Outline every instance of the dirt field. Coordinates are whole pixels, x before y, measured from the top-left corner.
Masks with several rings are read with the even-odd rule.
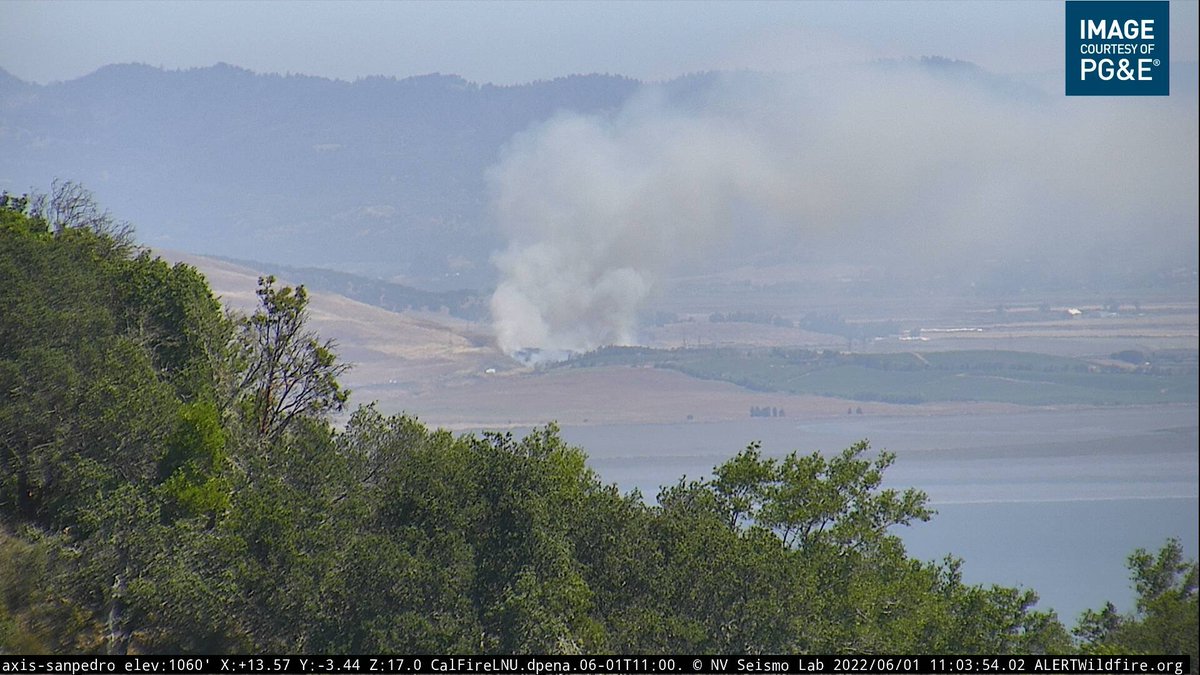
[[[359,400],[378,400],[383,410],[412,412],[428,423],[449,428],[528,426],[554,421],[575,425],[598,424],[708,422],[748,419],[751,406],[782,408],[787,417],[804,419],[845,416],[848,409],[862,409],[865,414],[910,415],[932,415],[1013,411],[1020,407],[1000,404],[946,404],[900,405],[850,402],[834,398],[753,392],[729,383],[699,380],[677,372],[650,368],[612,367],[484,376],[446,386],[432,386],[422,391],[404,391],[397,387],[375,385],[361,386],[355,392]]]

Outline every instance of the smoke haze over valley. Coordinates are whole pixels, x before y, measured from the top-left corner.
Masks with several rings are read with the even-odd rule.
[[[88,185],[152,245],[237,258],[341,269],[436,289],[472,288],[490,297],[497,338],[506,352],[535,347],[557,353],[639,341],[639,311],[671,289],[675,275],[756,266],[852,265],[918,289],[955,293],[980,286],[1008,289],[1134,289],[1195,276],[1197,145],[1195,65],[1180,64],[1172,97],[1119,99],[1099,106],[950,59],[916,59],[840,66],[786,74],[710,73],[650,85],[619,77],[580,76],[513,87],[479,86],[451,76],[347,82],[255,74],[229,66],[174,72],[139,66],[112,66],[80,80],[43,86],[0,76],[6,154],[0,160],[0,185],[13,192],[36,187],[67,173]]]
[[[502,278],[491,303],[501,346],[508,352],[527,346],[570,352],[636,342],[636,311],[667,275],[686,266],[733,267],[774,252],[775,260],[830,261],[880,266],[901,277],[921,273],[961,288],[995,273],[1019,275],[1031,266],[1054,271],[1058,279],[1026,279],[1028,284],[1080,285],[1106,267],[1139,278],[1189,262],[1182,252],[1196,249],[1197,113],[1195,93],[1170,100],[1119,101],[1102,109],[997,78],[966,63],[929,60],[837,69],[819,74],[715,77],[709,86],[679,98],[657,87],[637,95],[612,116],[561,114],[515,139],[490,175],[496,215],[511,243],[495,260]]]
[[[768,549],[814,573],[772,585],[783,565],[734,568],[713,587],[740,592],[734,578],[811,595],[756,595],[745,612],[784,617],[766,632],[789,638],[814,597],[842,609],[860,603],[820,576],[845,550],[813,562],[769,527],[751,529],[776,481],[740,513],[737,479],[717,488],[717,466],[749,444],[774,471],[792,450],[826,458],[869,437],[871,462],[896,451],[895,470],[867,490],[918,487],[946,515],[911,529],[892,524],[910,548],[873,548],[889,571],[965,553],[965,582],[1035,587],[1066,624],[1112,597],[1124,612],[1137,606],[1124,563],[1131,551],[1177,537],[1186,556],[1197,555],[1197,408],[1200,391],[1200,85],[1196,2],[1171,2],[1170,96],[1064,96],[1063,2],[371,2],[40,3],[12,0],[0,28],[0,239],[13,253],[0,259],[0,466],[26,438],[29,458],[81,429],[130,436],[107,422],[128,412],[147,449],[130,450],[154,500],[171,484],[203,517],[158,520],[185,544],[246,525],[248,541],[286,531],[296,568],[253,568],[264,583],[290,579],[322,605],[323,636],[391,639],[429,628],[430,645],[474,646],[561,601],[580,611],[538,625],[552,649],[588,646],[592,628],[648,638],[708,630],[649,591],[677,592],[659,576],[630,581],[624,575],[654,557],[672,575],[678,568],[659,536],[723,534],[756,555]],[[269,297],[293,310],[326,373],[326,407],[266,441],[274,382],[258,393],[234,382],[256,349],[246,320]],[[118,265],[53,248],[84,245],[41,217],[63,187],[133,226],[136,245]],[[478,571],[511,552],[470,548],[499,530],[478,514],[586,539],[528,535],[549,557]],[[8,625],[6,563],[24,554],[4,509],[26,484],[0,491],[0,654]],[[679,595],[713,605],[713,634],[730,635],[718,593],[694,588],[691,578],[728,561],[687,540],[700,563],[680,576]],[[154,561],[206,594],[233,564],[194,571],[206,548]],[[577,523],[625,523],[596,537],[562,519],[556,498],[608,508]],[[620,520],[684,513],[701,502],[730,509],[714,520]],[[85,457],[58,485],[95,469],[82,441],[45,460]],[[604,550],[640,527],[653,555]],[[891,630],[891,605],[879,604],[871,639],[935,629]],[[335,644],[245,641],[235,626],[221,648]],[[86,406],[59,404],[90,381],[59,361],[100,382]],[[587,496],[559,479],[574,470],[603,486]],[[344,547],[329,513],[367,534]],[[131,382],[160,407],[108,395]],[[922,595],[959,572],[938,566]],[[467,598],[487,573],[494,599]],[[244,616],[289,618],[288,612],[252,607]],[[231,584],[230,598],[275,598]],[[544,460],[553,467],[525,483],[524,470]],[[482,500],[453,511],[477,481]],[[874,582],[879,557],[852,572]],[[54,520],[44,540],[75,537]],[[86,597],[112,596],[109,576]],[[870,603],[889,594],[858,586]],[[329,555],[308,554],[311,535]]]

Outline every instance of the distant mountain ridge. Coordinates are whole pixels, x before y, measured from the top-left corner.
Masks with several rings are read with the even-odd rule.
[[[433,74],[404,78],[368,77],[351,82],[304,75],[259,74],[223,62],[210,67],[171,71],[140,64],[109,65],[79,79],[42,85],[25,82],[0,68],[0,190],[19,193],[32,189],[45,191],[56,177],[86,185],[116,217],[132,222],[145,244],[211,255],[285,263],[294,267],[333,268],[437,291],[489,288],[495,277],[489,258],[507,244],[489,214],[486,175],[513,137],[563,112],[612,115],[641,90],[652,85],[684,105],[702,105],[706,89],[719,77],[771,77],[754,73],[698,73],[651,85],[617,75],[577,75],[513,86],[478,85],[455,75]],[[934,58],[879,63],[875,67],[915,67],[1003,97],[1057,96],[962,61]],[[1173,73],[1194,96],[1196,64],[1176,64]]]
[[[16,192],[45,188],[56,176],[82,182],[117,215],[134,223],[146,243],[204,253],[323,266],[415,279],[447,289],[480,283],[488,274],[487,257],[501,242],[485,221],[484,171],[514,134],[562,110],[600,114],[620,107],[642,84],[620,76],[586,75],[508,87],[473,84],[457,76],[435,74],[402,79],[372,77],[352,82],[297,75],[263,75],[226,64],[177,72],[127,63],[108,66],[80,79],[47,85],[29,84],[0,71],[0,189]]]

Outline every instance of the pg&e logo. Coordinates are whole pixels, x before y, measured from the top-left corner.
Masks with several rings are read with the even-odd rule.
[[[1066,61],[1066,96],[1169,96],[1169,3],[1165,0],[1067,0],[1065,13]]]

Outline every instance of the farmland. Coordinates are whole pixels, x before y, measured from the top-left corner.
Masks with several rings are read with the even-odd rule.
[[[1111,359],[1093,360],[1025,352],[993,350],[963,350],[942,352],[867,354],[822,350],[774,348],[760,349],[724,348],[658,349],[636,347],[608,347],[575,357],[554,367],[581,368],[622,365],[671,369],[699,379],[726,381],[754,391],[824,396],[851,400],[907,404],[953,401],[979,401],[1032,405],[1143,405],[1197,401],[1197,372],[1195,351],[1173,350],[1142,355],[1146,360],[1136,364]]]

